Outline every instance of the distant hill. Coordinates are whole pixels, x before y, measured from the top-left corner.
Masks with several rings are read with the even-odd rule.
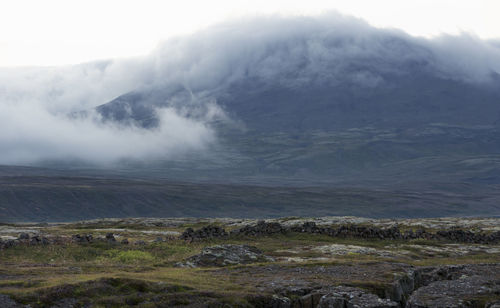
[[[497,47],[467,36],[430,39],[416,38],[394,30],[377,29],[358,21],[303,18],[296,20],[262,20],[252,25],[226,25],[165,43],[149,56],[123,67],[110,61],[92,65],[93,71],[112,87],[113,83],[104,78],[109,66],[111,76],[130,73],[116,89],[131,88],[109,101],[98,102],[97,107],[71,113],[71,117],[85,117],[97,111],[104,122],[156,130],[162,121],[159,110],[167,108],[214,133],[216,139],[200,151],[189,151],[163,158],[124,159],[104,166],[76,160],[65,161],[48,159],[32,164],[46,169],[8,167],[0,168],[0,220],[58,220],[118,216],[231,216],[258,217],[292,215],[351,215],[381,217],[404,216],[482,215],[491,216],[500,215],[498,193],[500,185],[500,59]],[[92,78],[86,89],[101,86]],[[60,94],[54,91],[47,94],[49,99]],[[83,65],[79,69],[87,75]]]

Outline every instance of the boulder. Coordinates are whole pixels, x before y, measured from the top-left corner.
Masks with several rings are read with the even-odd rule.
[[[27,233],[21,233],[18,238],[20,240],[29,240],[30,238],[29,234]]]
[[[231,265],[256,263],[257,262],[265,262],[274,261],[274,259],[265,255],[256,247],[245,245],[234,245],[228,244],[226,245],[220,245],[208,247],[205,247],[200,254],[192,256],[182,263],[178,263],[177,266],[184,267],[219,267]]]

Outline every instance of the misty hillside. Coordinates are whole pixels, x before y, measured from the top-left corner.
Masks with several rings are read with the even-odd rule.
[[[4,81],[0,119],[5,134],[0,136],[1,164],[19,166],[1,168],[1,205],[5,210],[5,218],[42,220],[64,208],[71,212],[56,217],[72,219],[112,216],[267,216],[304,214],[304,209],[311,215],[425,216],[462,215],[500,215],[497,193],[500,183],[500,51],[497,45],[465,34],[428,39],[413,37],[399,31],[374,28],[361,21],[343,16],[327,16],[315,18],[263,18],[235,24],[224,24],[184,37],[164,42],[147,57],[97,62],[60,69],[0,71],[0,80]],[[194,196],[185,196],[176,189],[177,185],[185,185]],[[102,184],[105,189],[89,184],[90,179]],[[346,188],[347,196],[337,194]],[[31,88],[24,89],[28,79]]]
[[[218,139],[208,152],[186,155],[179,159],[156,163],[152,168],[183,179],[209,179],[247,181],[260,184],[269,182],[288,183],[297,181],[305,183],[342,183],[358,185],[368,182],[382,184],[426,182],[430,180],[448,183],[475,182],[498,184],[500,141],[498,134],[500,126],[500,78],[493,66],[471,70],[465,65],[446,59],[447,54],[427,41],[413,38],[400,33],[364,27],[336,32],[319,24],[319,32],[299,31],[293,35],[278,36],[276,40],[268,41],[264,37],[258,46],[246,44],[245,58],[235,60],[230,53],[226,62],[219,59],[222,72],[230,64],[233,71],[217,74],[220,84],[205,79],[216,73],[204,72],[208,75],[196,76],[194,86],[162,82],[126,93],[96,108],[105,119],[154,129],[161,124],[157,108],[175,108],[190,118],[199,119],[210,113],[210,108],[217,106],[220,115],[206,120],[207,125],[215,130]],[[204,62],[200,60],[187,67],[203,66]],[[226,52],[232,52],[230,48],[219,47]],[[208,61],[217,56],[207,55]]]

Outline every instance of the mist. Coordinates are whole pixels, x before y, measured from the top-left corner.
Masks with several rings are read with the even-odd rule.
[[[175,38],[162,43],[148,55],[131,59],[109,60],[63,67],[25,68],[0,68],[0,164],[35,164],[43,161],[76,159],[96,164],[106,164],[125,159],[145,160],[155,158],[169,159],[194,151],[208,151],[209,145],[217,142],[217,132],[211,124],[214,120],[231,121],[218,104],[215,93],[220,93],[233,83],[249,78],[256,78],[269,83],[291,88],[315,85],[333,86],[347,81],[362,88],[385,86],[385,75],[412,74],[408,67],[416,67],[448,79],[490,86],[500,74],[500,48],[497,41],[486,41],[467,33],[457,36],[445,35],[431,39],[411,36],[399,30],[374,28],[362,20],[333,13],[310,17],[264,16],[222,23],[191,35]],[[150,130],[134,123],[121,123],[103,120],[94,108],[130,91],[146,91],[176,86],[188,90],[191,95],[186,101],[156,109],[159,125]],[[84,110],[86,116],[74,116]]]

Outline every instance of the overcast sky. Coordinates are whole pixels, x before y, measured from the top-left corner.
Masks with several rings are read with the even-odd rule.
[[[500,38],[500,0],[474,0],[470,1],[450,0],[415,0],[411,1],[399,0],[310,0],[306,1],[300,0],[218,0],[204,1],[184,0],[180,1],[130,0],[87,0],[83,1],[61,0],[6,0],[0,2],[0,66],[13,66],[36,65],[41,66],[71,64],[106,58],[128,57],[147,54],[161,41],[175,36],[193,32],[207,26],[224,20],[263,14],[316,14],[332,10],[362,18],[377,27],[389,27],[402,29],[410,34],[429,37],[444,33],[455,34],[465,31],[485,39]]]

